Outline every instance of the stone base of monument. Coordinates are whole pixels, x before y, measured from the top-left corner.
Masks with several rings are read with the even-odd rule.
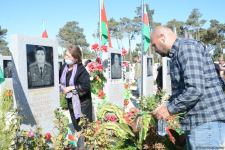
[[[12,78],[5,78],[5,80],[2,84],[2,88],[3,86],[5,90],[13,90],[13,87]]]
[[[111,82],[107,82],[105,85],[104,90],[106,94],[107,98],[109,102],[114,104],[120,107],[123,107],[124,103],[123,105],[123,94],[124,84],[122,82],[116,83]]]

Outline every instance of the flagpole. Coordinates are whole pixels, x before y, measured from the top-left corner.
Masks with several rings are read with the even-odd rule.
[[[104,5],[104,0],[99,0],[99,47],[100,49],[102,45],[102,41],[101,39],[102,37],[101,38],[102,34],[102,17],[101,19],[102,15],[102,8]],[[102,54],[101,50],[99,53],[98,51],[98,58],[99,56],[102,60],[102,57],[101,52]]]
[[[101,8],[103,1],[104,0],[99,0],[99,48],[101,48],[101,33],[102,35],[101,30],[102,27],[101,22]],[[98,51],[98,58],[100,54],[99,53]]]
[[[143,63],[144,65],[143,61],[144,49],[144,36],[142,32],[141,44],[142,42],[141,51],[141,101],[143,98]],[[142,29],[143,31],[144,24],[143,20],[144,14],[144,0],[142,0]]]

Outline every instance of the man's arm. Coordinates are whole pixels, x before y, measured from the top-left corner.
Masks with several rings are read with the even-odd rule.
[[[167,107],[170,113],[174,114],[187,111],[193,107],[198,102],[199,98],[203,95],[205,87],[204,73],[204,69],[203,65],[204,63],[203,59],[205,58],[202,53],[201,47],[198,45],[192,45],[188,44],[183,46],[182,46],[180,50],[179,49],[178,60],[180,67],[181,65],[181,69],[180,71],[183,76],[184,84],[184,90],[179,95],[175,97],[171,97],[167,105]]]

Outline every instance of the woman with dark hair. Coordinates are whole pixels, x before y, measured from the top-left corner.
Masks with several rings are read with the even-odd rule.
[[[78,124],[80,120],[80,117],[84,116],[90,121],[92,121],[92,100],[91,95],[90,78],[88,73],[83,65],[81,60],[82,56],[80,48],[77,46],[69,46],[65,53],[64,60],[65,58],[65,63],[60,70],[60,88],[63,93],[66,94],[66,97],[71,118],[74,128],[77,132],[81,130],[81,128]]]

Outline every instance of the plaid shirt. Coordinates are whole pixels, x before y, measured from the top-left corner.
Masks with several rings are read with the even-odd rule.
[[[180,39],[178,38],[173,45],[169,55],[171,59],[170,66],[170,71],[172,87],[172,94],[167,105],[168,110],[173,114],[183,113],[181,120],[182,129],[186,131],[190,130],[199,125],[206,122],[215,121],[225,120],[225,96],[217,76],[214,64],[211,59],[210,55],[207,51],[205,47],[201,42],[189,39]]]

